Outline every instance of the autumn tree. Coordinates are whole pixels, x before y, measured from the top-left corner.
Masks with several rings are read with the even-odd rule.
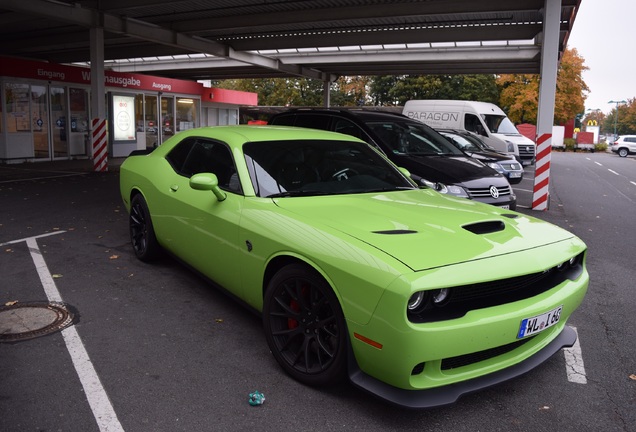
[[[323,82],[319,80],[313,80],[301,77],[285,78],[241,79],[219,81],[216,87],[257,93],[260,106],[323,106]],[[340,77],[336,82],[331,84],[330,97],[332,106],[353,106],[366,104],[368,97],[367,87],[369,78],[360,76]]]
[[[616,131],[617,135],[636,134],[636,98],[628,99],[626,104],[621,104],[616,107],[605,117],[602,129],[607,133],[613,134],[615,125],[616,125]]]
[[[588,69],[584,64],[584,60],[575,48],[565,50],[558,67],[555,99],[554,106],[554,124],[562,124],[573,118],[579,113],[584,111],[586,97],[589,89],[582,78],[582,72]],[[529,123],[536,124],[538,111],[539,75],[533,74],[518,74],[512,75],[504,74],[497,77],[497,83],[500,89],[500,97],[499,104],[507,113],[509,118],[515,123]]]

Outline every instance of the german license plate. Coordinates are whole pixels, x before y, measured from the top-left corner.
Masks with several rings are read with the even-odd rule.
[[[507,210],[511,207],[508,205],[501,205],[503,206],[498,206],[503,209],[507,209]]]
[[[510,173],[509,174],[510,178],[517,178],[521,177],[521,173],[519,172],[512,172]]]
[[[522,320],[517,338],[522,338],[536,334],[558,323],[560,319],[560,315],[562,310],[562,305],[559,307],[542,314]]]

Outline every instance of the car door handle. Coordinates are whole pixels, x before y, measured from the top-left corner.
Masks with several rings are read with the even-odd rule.
[[[179,186],[177,185],[171,185],[170,187],[171,191],[176,192],[178,190]]]

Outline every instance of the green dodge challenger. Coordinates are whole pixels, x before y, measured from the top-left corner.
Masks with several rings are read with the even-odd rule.
[[[576,340],[576,332],[565,323],[584,298],[589,280],[585,265],[586,246],[579,238],[561,228],[524,215],[471,200],[451,197],[416,185],[404,171],[367,144],[351,136],[317,130],[266,126],[226,126],[182,131],[151,152],[134,152],[120,167],[120,191],[129,214],[130,238],[135,255],[146,262],[166,251],[261,313],[267,342],[276,360],[289,375],[306,385],[328,385],[348,376],[352,383],[394,404],[414,408],[431,407],[453,403],[458,397],[525,373]]]

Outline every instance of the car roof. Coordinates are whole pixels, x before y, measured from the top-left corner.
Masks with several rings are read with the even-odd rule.
[[[415,121],[402,114],[388,111],[376,110],[354,109],[322,108],[295,108],[276,114],[274,117],[296,114],[318,114],[333,115],[337,114],[351,118],[359,118],[363,120],[377,119],[391,119],[395,120],[398,119],[413,122]]]
[[[287,126],[261,125],[233,125],[229,126],[217,126],[196,128],[181,132],[173,137],[170,141],[174,139],[180,141],[188,137],[199,137],[216,139],[221,140],[231,145],[235,145],[240,146],[247,142],[266,141],[289,140],[339,140],[362,141],[357,138],[328,131],[315,129],[310,129]]]

